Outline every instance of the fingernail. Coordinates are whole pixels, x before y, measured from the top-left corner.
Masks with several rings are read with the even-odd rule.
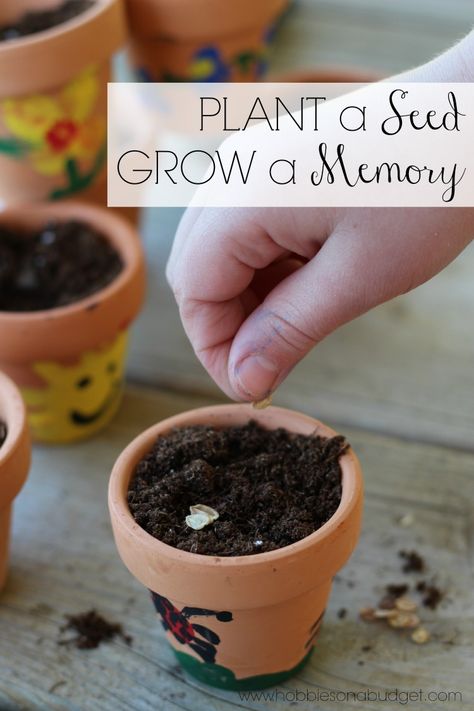
[[[280,372],[278,365],[273,361],[262,355],[253,355],[245,358],[237,364],[234,371],[234,375],[238,383],[240,388],[244,393],[253,398],[259,398],[268,396],[276,386]]]

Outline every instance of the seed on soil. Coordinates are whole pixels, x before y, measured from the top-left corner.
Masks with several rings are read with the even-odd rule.
[[[198,504],[190,506],[190,515],[187,515],[185,520],[187,525],[194,530],[201,530],[218,519],[219,513],[209,506],[201,504]]]

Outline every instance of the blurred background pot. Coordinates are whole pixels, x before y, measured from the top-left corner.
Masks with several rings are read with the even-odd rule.
[[[286,72],[280,72],[274,75],[268,76],[268,81],[278,82],[315,83],[367,83],[381,80],[384,77],[379,73],[372,70],[361,68],[355,68],[333,65],[325,65],[311,69],[294,70]]]
[[[126,40],[125,17],[121,0],[96,0],[93,6],[69,21],[41,32],[17,39],[0,42],[0,205],[37,200],[66,198],[83,191],[105,176],[106,158],[106,105],[111,56]],[[26,11],[51,8],[60,4],[60,0],[3,0],[0,4],[0,26],[18,20]]]
[[[176,428],[200,424],[218,427],[242,425],[253,418],[268,429],[283,427],[291,431],[311,435],[333,436],[335,432],[316,420],[301,413],[274,407],[258,411],[247,405],[232,404],[198,409],[167,419],[144,432],[125,449],[114,466],[109,487],[109,507],[116,544],[123,561],[133,575],[151,591],[153,601],[177,658],[187,671],[205,683],[227,689],[244,689],[259,688],[280,683],[297,671],[309,659],[325,611],[334,575],[345,564],[356,545],[360,528],[363,496],[362,476],[357,458],[351,450],[341,458],[342,480],[342,499],[337,511],[319,530],[294,544],[266,553],[234,557],[219,557],[195,554],[168,546],[145,532],[133,519],[127,503],[128,486],[138,463],[152,448],[156,438]]]
[[[7,432],[6,439],[0,447],[0,590],[3,588],[7,574],[8,564],[8,552],[13,501],[23,486],[27,476],[30,464],[30,440],[26,415],[26,410],[19,391],[10,379],[0,372],[0,419],[6,426]]]
[[[103,289],[70,305],[34,312],[0,312],[0,366],[20,387],[28,407],[30,423],[35,440],[47,442],[66,442],[87,438],[109,422],[120,404],[124,371],[128,328],[140,309],[144,297],[145,273],[143,253],[138,235],[130,223],[109,210],[90,205],[66,202],[12,208],[0,214],[0,224],[21,230],[38,228],[50,221],[79,220],[89,224],[104,235],[121,255],[124,266],[114,281]]]
[[[253,81],[259,78],[266,70],[267,56],[276,25],[289,0],[227,0],[223,2],[219,0],[127,0],[131,31],[130,57],[138,78],[147,81],[212,81],[216,82],[235,81]]]

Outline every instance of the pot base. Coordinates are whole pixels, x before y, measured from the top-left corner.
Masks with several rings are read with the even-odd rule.
[[[313,651],[312,647],[301,661],[291,669],[285,671],[254,676],[238,679],[231,670],[217,664],[201,662],[197,659],[188,654],[173,649],[178,661],[185,671],[199,681],[208,685],[222,689],[235,691],[256,690],[274,686],[282,683],[300,671],[308,661]]]

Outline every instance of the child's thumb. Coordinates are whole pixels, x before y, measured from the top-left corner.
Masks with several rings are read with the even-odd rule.
[[[247,400],[258,400],[268,397],[285,378],[296,364],[322,339],[341,325],[366,311],[372,304],[367,288],[367,283],[363,284],[350,259],[343,259],[337,264],[318,256],[282,282],[269,294],[265,300],[245,321],[234,338],[228,361],[228,375],[231,387],[238,397]]]

